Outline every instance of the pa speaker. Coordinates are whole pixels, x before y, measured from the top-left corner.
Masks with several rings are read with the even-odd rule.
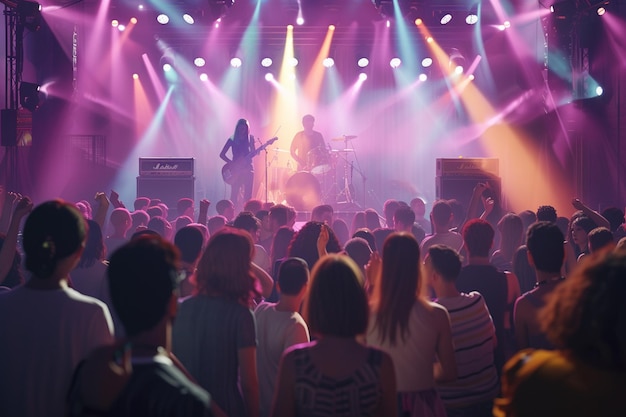
[[[493,176],[440,176],[436,178],[436,199],[456,199],[467,211],[474,187],[479,183],[488,183],[490,188],[492,189],[496,198],[501,202],[501,178]]]
[[[17,109],[2,109],[0,112],[0,124],[1,122],[0,141],[2,146],[17,146]]]
[[[195,189],[194,191],[195,181],[195,177],[143,177],[139,176],[137,179],[137,197],[144,197],[160,199],[171,208],[175,209],[177,203],[180,198],[189,198],[194,199]]]

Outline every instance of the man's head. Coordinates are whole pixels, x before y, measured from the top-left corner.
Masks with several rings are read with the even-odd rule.
[[[556,274],[560,272],[565,257],[564,246],[564,235],[556,224],[548,221],[541,221],[531,225],[528,230],[526,243],[528,250],[528,259],[532,266],[539,271]]]
[[[156,327],[165,317],[173,317],[176,309],[176,300],[175,291],[177,285],[179,254],[175,246],[158,236],[154,235],[144,235],[138,237],[121,247],[112,255],[107,273],[108,277],[111,300],[128,336],[132,337]]]
[[[385,201],[383,207],[383,211],[388,228],[394,228],[393,220],[395,212],[400,206],[400,202],[393,199],[389,199]]]
[[[434,225],[440,229],[446,230],[448,229],[452,219],[452,210],[450,205],[447,201],[443,200],[439,200],[434,203],[431,213],[431,219]]]
[[[220,230],[226,225],[227,221],[226,217],[225,217],[221,215],[216,215],[208,219],[207,224],[208,231],[210,236],[214,235],[216,233]]]
[[[224,216],[228,221],[232,221],[235,216],[235,207],[232,201],[228,200],[219,200],[216,204],[215,208],[218,214]]]
[[[177,216],[188,216],[192,218],[193,220],[194,214],[194,203],[193,199],[189,198],[182,198],[178,200],[177,205]]]
[[[117,208],[112,211],[110,218],[111,224],[115,230],[115,232],[125,236],[127,232],[130,228],[132,224],[131,214],[129,212],[126,208]]]
[[[303,115],[302,122],[303,128],[308,131],[312,130],[313,129],[315,120],[314,116],[308,114],[304,116]]]
[[[415,214],[411,208],[402,206],[395,211],[393,219],[394,219],[394,229],[397,231],[406,231],[410,232],[413,225],[415,221]]]
[[[554,223],[556,222],[558,216],[555,208],[549,205],[541,205],[537,210],[536,217],[537,221],[546,221]]]
[[[463,227],[463,238],[465,246],[468,252],[469,257],[488,257],[492,246],[495,233],[493,228],[487,221],[480,219],[472,219]]]
[[[252,237],[253,241],[256,242],[258,241],[260,225],[260,221],[250,212],[242,212],[238,214],[233,223],[233,226],[236,228],[248,231]]]
[[[414,198],[410,201],[410,205],[411,209],[415,212],[416,217],[423,218],[425,214],[426,207],[425,206],[425,202],[422,198],[418,197]]]
[[[292,296],[301,295],[303,289],[307,285],[309,278],[309,271],[307,263],[303,259],[295,257],[287,259],[280,264],[278,275],[278,285],[281,295]]]
[[[455,282],[461,270],[462,265],[461,258],[457,251],[445,245],[435,244],[428,249],[428,255],[425,260],[426,268],[431,276],[434,271],[446,282]]]
[[[174,238],[174,243],[180,252],[182,261],[190,264],[194,264],[200,256],[200,253],[204,243],[204,237],[199,229],[194,226],[185,226],[177,232]]]
[[[147,197],[138,197],[134,202],[134,210],[145,210],[149,207],[150,203],[150,199]]]
[[[289,209],[286,205],[278,204],[273,206],[269,210],[269,221],[270,229],[273,233],[282,226],[287,225],[289,220]]]
[[[612,249],[617,245],[615,245],[613,233],[607,228],[603,227],[598,227],[589,232],[588,237],[588,244],[590,252],[593,253],[606,248],[608,249]]]
[[[330,226],[333,222],[333,217],[334,211],[331,205],[325,204],[314,207],[311,213],[311,221],[325,222]]]

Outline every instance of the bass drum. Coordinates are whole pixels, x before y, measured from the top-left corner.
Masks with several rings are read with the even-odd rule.
[[[319,181],[310,172],[302,171],[294,174],[287,180],[284,193],[287,203],[297,211],[310,211],[316,206],[321,204],[321,189]]]

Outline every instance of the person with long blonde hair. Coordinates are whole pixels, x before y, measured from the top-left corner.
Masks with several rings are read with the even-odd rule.
[[[367,269],[374,286],[371,302],[372,314],[366,338],[368,344],[378,347],[390,354],[395,366],[399,405],[398,416],[445,416],[445,410],[441,400],[435,389],[435,381],[446,381],[455,380],[457,371],[451,334],[450,318],[445,308],[437,304],[427,301],[423,294],[423,278],[420,266],[420,249],[417,241],[410,233],[393,233],[384,241],[382,261],[379,255],[374,255]]]

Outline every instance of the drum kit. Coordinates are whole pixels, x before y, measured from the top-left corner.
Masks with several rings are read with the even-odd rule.
[[[356,139],[356,135],[343,135],[330,140],[334,142],[344,142],[344,149],[328,149],[324,147],[317,147],[308,152],[306,169],[296,172],[289,161],[286,167],[275,167],[271,168],[272,176],[269,182],[269,189],[272,193],[272,200],[285,202],[299,211],[308,211],[320,204],[353,203],[353,191],[351,191],[351,164],[348,159],[350,154],[355,152],[354,149],[348,148],[348,141]],[[290,154],[289,150],[275,148],[269,150],[276,152],[275,156],[280,153]],[[337,171],[341,172],[338,178]]]

